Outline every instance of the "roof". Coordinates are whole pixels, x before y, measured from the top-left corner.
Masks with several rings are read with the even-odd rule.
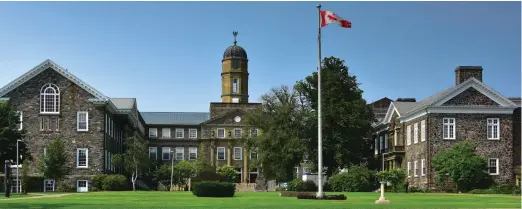
[[[522,98],[518,97],[510,97],[509,99],[513,102],[520,107],[522,103]]]
[[[399,112],[399,115],[401,115],[407,112],[414,107],[420,103],[416,102],[393,102],[393,104],[398,112]]]
[[[140,112],[146,124],[151,125],[197,125],[210,119],[210,112]]]
[[[110,98],[110,100],[114,105],[117,109],[133,109],[136,103],[136,99],[134,98]]]

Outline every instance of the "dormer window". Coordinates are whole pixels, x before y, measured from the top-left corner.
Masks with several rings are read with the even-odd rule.
[[[46,84],[41,88],[40,95],[40,113],[47,114],[59,114],[60,104],[60,93],[59,89],[56,85],[52,84]]]

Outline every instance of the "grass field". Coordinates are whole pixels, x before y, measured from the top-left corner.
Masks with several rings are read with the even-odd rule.
[[[521,208],[521,197],[510,195],[486,195],[413,193],[415,194],[391,193],[385,196],[391,201],[391,205],[375,205],[375,200],[379,198],[379,193],[345,193],[347,200],[328,201],[324,200],[299,200],[294,197],[279,197],[279,193],[275,192],[262,193],[244,192],[238,193],[232,198],[198,198],[187,192],[94,192],[81,194],[75,193],[67,196],[32,199],[15,198],[7,200],[0,198],[0,208],[69,208],[74,209],[79,208],[106,209],[129,208],[236,208],[240,209],[247,208],[267,208],[274,209],[279,208],[283,209],[292,208],[306,209],[311,208]]]

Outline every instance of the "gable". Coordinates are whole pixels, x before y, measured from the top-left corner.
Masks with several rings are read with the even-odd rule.
[[[246,125],[244,118],[246,117],[243,117],[247,114],[245,111],[237,109],[238,110],[233,110],[214,118],[204,122],[201,124],[208,125]],[[241,118],[239,122],[236,122],[235,119],[237,117]]]
[[[400,115],[393,102],[391,103],[390,104],[386,113],[386,115],[382,122],[382,123],[387,124],[385,123],[389,123],[392,118],[393,115],[397,115],[401,116]]]
[[[74,75],[50,60],[47,60],[30,70],[0,89],[0,97],[4,97],[14,90],[28,82],[34,80],[36,77],[45,79],[45,76],[40,75],[45,72],[53,74],[55,73],[68,80],[87,92],[93,97],[97,99],[106,101],[108,98],[100,92],[90,86]],[[48,82],[53,82],[51,81],[45,81]]]
[[[465,90],[456,96],[452,98],[446,102],[441,105],[444,106],[454,106],[473,105],[480,105],[495,106],[499,106],[501,105],[494,101],[490,98],[473,87],[469,87],[469,88]]]

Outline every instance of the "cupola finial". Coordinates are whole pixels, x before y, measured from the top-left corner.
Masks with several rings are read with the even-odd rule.
[[[233,31],[234,39],[234,45],[236,45],[237,41],[236,39],[238,34],[238,31]]]

